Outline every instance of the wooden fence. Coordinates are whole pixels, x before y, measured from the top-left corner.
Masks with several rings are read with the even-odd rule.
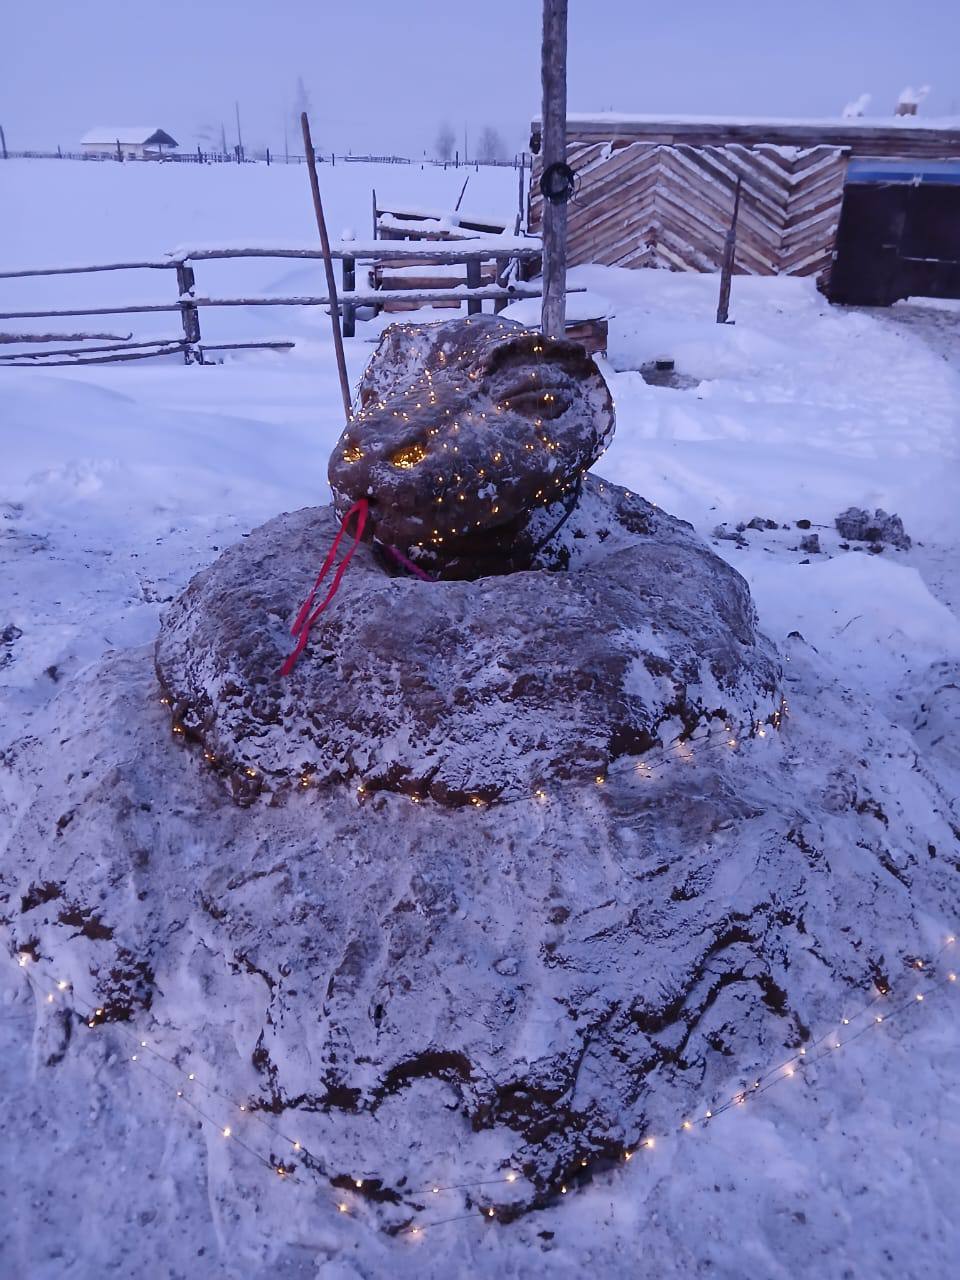
[[[821,145],[804,148],[760,144],[695,145],[636,142],[614,148],[607,141],[575,140],[568,145],[568,161],[576,173],[580,188],[568,208],[568,260],[571,266],[588,262],[630,267],[650,266],[703,271],[720,268],[738,180],[743,184],[737,236],[736,270],[750,274],[817,274],[830,264],[843,195],[847,153],[835,146]],[[543,201],[538,188],[540,169],[536,164],[531,178],[530,231],[541,229]]]
[[[388,302],[428,304],[466,303],[468,314],[480,313],[484,301],[492,301],[497,310],[516,299],[541,296],[539,285],[519,282],[520,266],[540,258],[539,241],[507,236],[427,244],[399,241],[341,242],[331,245],[332,256],[342,263],[342,292],[339,300],[345,336],[354,336],[357,307],[366,306],[379,310]],[[8,279],[135,270],[174,271],[179,295],[174,302],[0,312],[0,321],[179,312],[183,336],[132,343],[123,338],[100,347],[47,348],[25,352],[0,353],[0,363],[11,364],[70,364],[144,358],[181,352],[186,363],[204,364],[204,352],[237,349],[291,347],[293,342],[271,341],[211,344],[201,339],[200,310],[210,307],[291,306],[330,306],[327,295],[208,297],[197,294],[194,264],[204,260],[267,258],[321,259],[320,248],[276,248],[254,246],[197,248],[177,252],[159,260],[140,260],[99,265],[0,271],[0,279]],[[357,262],[376,264],[384,261],[463,263],[466,275],[466,285],[432,290],[356,290]],[[113,335],[3,334],[0,341],[8,344],[60,342]],[[480,284],[481,263],[494,258],[498,265],[497,284]]]

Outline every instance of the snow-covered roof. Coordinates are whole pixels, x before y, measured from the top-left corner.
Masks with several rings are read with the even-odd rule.
[[[168,133],[154,126],[96,126],[81,138],[81,145],[114,145],[119,141],[121,145],[135,145],[160,144],[170,146],[179,145]]]
[[[770,128],[796,127],[826,129],[832,128],[883,129],[893,128],[953,131],[960,130],[960,116],[941,117],[893,116],[863,116],[848,120],[837,117],[780,117],[715,115],[653,114],[625,114],[612,112],[572,113],[567,114],[568,127],[587,125],[658,126],[700,126]],[[536,128],[541,124],[540,116],[535,116],[532,122]]]

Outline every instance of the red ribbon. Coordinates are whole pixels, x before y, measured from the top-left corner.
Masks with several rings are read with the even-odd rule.
[[[347,511],[314,585],[299,611],[290,633],[298,638],[296,646],[284,662],[280,672],[281,676],[289,675],[307,644],[310,630],[336,594],[346,569],[361,540],[368,514],[368,503],[366,499],[359,499]],[[334,560],[341,541],[353,514],[357,515],[357,525],[353,543],[342,560],[321,603],[313,610],[315,597]]]

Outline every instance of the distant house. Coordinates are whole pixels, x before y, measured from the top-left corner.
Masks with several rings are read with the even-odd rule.
[[[93,155],[117,155],[118,147],[123,159],[155,159],[178,147],[176,140],[164,130],[153,127],[128,127],[98,126],[87,133],[81,140],[82,153]]]

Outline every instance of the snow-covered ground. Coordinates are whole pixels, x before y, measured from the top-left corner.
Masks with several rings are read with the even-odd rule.
[[[692,523],[704,536],[761,515],[782,527],[714,545],[750,582],[763,630],[787,653],[795,631],[805,640],[805,743],[814,741],[817,689],[911,737],[916,766],[938,772],[952,816],[954,846],[938,856],[960,867],[960,697],[960,311],[916,302],[881,312],[831,310],[808,280],[735,280],[731,326],[715,325],[716,281],[708,277],[592,267],[571,272],[571,281],[606,299],[612,314],[606,373],[617,405],[617,437],[597,470]],[[57,702],[106,655],[151,643],[164,605],[222,548],[279,511],[326,501],[326,459],[342,424],[326,316],[293,312],[244,320],[296,338],[292,353],[244,355],[204,369],[163,361],[49,370],[0,369],[0,821],[1,953],[15,946],[20,892],[43,876],[43,847],[28,870],[2,864],[41,782],[17,766],[26,742],[57,754]],[[141,1257],[137,1274],[358,1276],[400,1274],[572,1275],[594,1262],[616,1275],[795,1276],[808,1267],[827,1277],[950,1274],[960,1250],[950,1193],[960,1173],[958,992],[948,992],[895,1032],[865,1036],[804,1095],[773,1091],[744,1117],[697,1135],[698,1157],[669,1142],[652,1167],[623,1169],[484,1245],[474,1221],[454,1222],[426,1238],[415,1266],[365,1220],[333,1233],[334,1205],[300,1199],[290,1239],[324,1241],[298,1271],[232,1260],[230,1222],[260,1211],[278,1232],[284,1209],[241,1162],[216,1171],[221,1216],[212,1232],[205,1174],[172,1162],[156,1200],[165,1214],[175,1200],[196,1256],[193,1272]],[[0,1054],[11,1066],[0,1089],[21,1119],[0,1137],[0,1216],[17,1229],[0,1231],[0,1272],[11,1275],[88,1277],[109,1260],[126,1275],[136,1254],[110,1238],[110,1203],[94,1187],[110,1175],[111,1195],[124,1196],[112,1160],[137,1180],[168,1141],[145,1103],[143,1145],[121,1143],[105,1120],[115,1083],[128,1108],[140,1105],[118,1078],[123,1062],[100,1062],[90,1114],[75,1116],[84,1047],[75,1043],[56,1066],[44,1065],[49,1036],[13,956],[0,963]],[[312,239],[311,214],[303,170],[8,162],[0,218],[0,266],[152,256],[189,239]],[[453,203],[463,177],[452,172],[338,166],[321,172],[332,228],[367,232],[370,190],[427,206]],[[832,518],[849,505],[899,513],[914,544],[909,551],[842,549]],[[117,299],[106,276],[0,284],[3,300]],[[489,169],[471,177],[467,205],[511,213],[517,174]],[[34,1231],[58,1196],[74,1206],[78,1238],[55,1244]],[[664,354],[700,384],[684,391],[646,385],[639,365]],[[259,265],[244,284],[305,293],[308,269]],[[960,927],[955,895],[924,922],[930,946]],[[88,1184],[71,1186],[58,1175],[58,1160],[89,1142]],[[346,349],[352,377],[359,377],[378,327],[361,325]],[[820,535],[821,555],[801,552],[799,519]],[[903,821],[922,832],[926,816],[915,808]]]

